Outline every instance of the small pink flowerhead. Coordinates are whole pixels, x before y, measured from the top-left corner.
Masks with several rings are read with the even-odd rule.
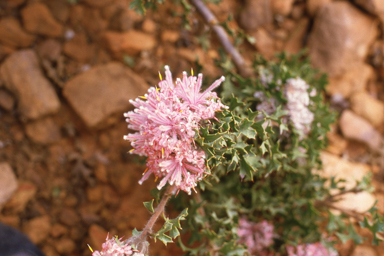
[[[125,140],[130,140],[133,148],[132,152],[147,157],[147,169],[139,182],[140,184],[152,174],[161,179],[157,189],[164,187],[167,183],[175,187],[176,191],[183,190],[189,193],[203,177],[206,171],[205,162],[205,153],[194,144],[194,136],[201,126],[200,121],[215,118],[215,113],[226,107],[212,90],[219,86],[225,77],[216,80],[205,92],[200,92],[202,84],[202,73],[197,76],[188,76],[184,71],[182,79],[177,79],[174,85],[169,67],[165,65],[165,80],[161,80],[156,88],[150,88],[147,94],[131,102],[135,107],[134,111],[125,113],[129,128],[137,132],[124,136]]]

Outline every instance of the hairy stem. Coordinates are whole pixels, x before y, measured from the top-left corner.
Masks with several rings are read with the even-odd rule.
[[[167,201],[171,198],[172,194],[171,192],[173,188],[172,186],[169,186],[166,191],[160,202],[148,222],[141,234],[139,238],[143,240],[145,240],[149,232],[151,232],[153,227],[156,222],[158,218],[164,211]]]
[[[247,77],[251,76],[252,72],[245,62],[243,58],[234,46],[232,45],[226,32],[219,24],[215,16],[206,6],[201,0],[190,0],[191,4],[194,5],[197,10],[207,23],[212,29],[215,33],[226,52],[231,56],[234,63],[239,72],[242,76]]]

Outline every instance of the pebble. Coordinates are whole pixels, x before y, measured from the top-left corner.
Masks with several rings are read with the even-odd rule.
[[[144,20],[142,26],[143,31],[147,33],[155,33],[157,29],[157,25],[156,22],[155,22],[151,19],[148,18]],[[164,34],[164,33],[165,32],[161,33]]]
[[[27,136],[34,142],[36,143],[45,145],[54,143],[58,141],[61,137],[60,133],[60,129],[56,124],[54,120],[50,117],[48,117],[27,123],[25,127]]]
[[[358,115],[364,118],[370,122],[373,126],[377,127],[384,123],[384,103],[376,99],[364,91],[353,94],[350,99],[351,103],[351,109]]]
[[[73,226],[77,225],[80,221],[80,217],[79,216],[75,210],[71,208],[64,208],[61,213],[59,218],[60,222],[68,226]]]
[[[0,61],[2,61],[5,57],[14,52],[14,49],[11,47],[3,45],[0,44]]]
[[[272,0],[272,10],[274,14],[275,15],[279,15],[286,16],[291,13],[292,8],[294,1],[295,0]]]
[[[243,9],[240,14],[239,21],[239,25],[244,29],[248,31],[253,31],[264,25],[273,23],[273,16],[271,4],[271,0],[246,0]]]
[[[355,3],[366,10],[367,11],[373,14],[380,16],[384,15],[384,0],[354,0]]]
[[[25,4],[23,3],[27,0],[7,0],[7,7],[14,8],[19,6],[23,4]]]
[[[323,169],[319,173],[321,176],[329,178],[335,176],[336,180],[340,179],[344,179],[345,181],[343,184],[347,190],[353,188],[356,184],[356,180],[360,180],[371,171],[369,166],[365,164],[351,162],[326,152],[321,152],[321,160],[323,164]],[[376,200],[374,196],[369,193],[365,191],[358,193],[348,193],[342,196],[342,199],[334,203],[334,205],[341,208],[359,212],[364,212],[370,209]],[[331,194],[332,194],[338,191],[332,192],[331,190]]]
[[[17,189],[18,185],[17,179],[10,165],[6,162],[1,162],[0,165],[0,210],[3,204],[4,205],[14,194]]]
[[[8,111],[14,110],[13,109],[15,105],[15,100],[13,96],[7,91],[3,89],[0,88],[0,107]]]
[[[59,253],[63,255],[67,255],[70,253],[74,252],[76,248],[76,245],[74,241],[68,238],[63,238],[56,240],[54,243],[55,248],[57,251]]]
[[[61,43],[54,39],[48,39],[44,41],[37,46],[37,52],[40,58],[47,59],[50,61],[56,61],[59,59],[62,49]]]
[[[91,247],[95,250],[101,250],[101,247],[102,245],[106,240],[108,233],[105,229],[100,226],[96,224],[92,224],[89,229],[88,232]]]
[[[306,4],[307,6],[307,11],[310,16],[314,17],[320,9],[324,5],[332,1],[333,0],[307,0]]]
[[[145,81],[131,70],[120,63],[115,62],[111,62],[107,64],[95,67],[75,77],[67,82],[64,87],[63,94],[73,108],[82,119],[88,127],[93,128],[100,127],[104,127],[116,122],[122,118],[122,113],[133,107],[128,101],[144,94],[148,88]],[[117,118],[114,118],[114,114],[117,114]]]
[[[107,47],[112,53],[116,55],[120,55],[124,53],[129,55],[133,55],[145,50],[150,50],[154,48],[157,44],[156,40],[154,36],[139,31],[133,30],[129,30],[129,31],[122,33],[110,31],[105,32],[103,36],[103,40]]]
[[[50,233],[52,237],[57,238],[64,235],[68,234],[69,231],[67,227],[61,224],[57,223],[54,223],[51,228]]]
[[[179,38],[180,36],[178,32],[177,31],[167,30],[166,30],[161,33],[161,40],[165,42],[175,43]]]
[[[95,187],[90,187],[86,189],[87,198],[89,202],[98,202],[102,200],[103,196],[103,186],[99,185]]]
[[[30,220],[24,225],[23,226],[23,232],[30,238],[33,243],[38,244],[42,242],[47,238],[49,234],[51,229],[50,218],[49,216],[40,216],[42,217],[37,217]]]
[[[10,55],[2,64],[0,68],[0,75],[4,81],[5,87],[15,95],[17,95],[18,109],[22,117],[29,119],[38,119],[38,118],[48,114],[55,113],[60,109],[60,102],[53,87],[41,71],[36,53],[32,50],[21,50],[23,51],[18,51]]]
[[[382,140],[381,136],[368,121],[349,110],[345,110],[342,114],[339,121],[340,128],[345,138],[358,141],[367,144],[370,148],[374,150],[378,149],[381,144]]]
[[[36,185],[32,183],[25,181],[20,181],[17,189],[10,200],[6,203],[4,207],[8,210],[13,213],[17,213],[22,212],[26,209],[25,208],[29,201],[30,201],[34,198],[37,191]]]
[[[364,245],[357,245],[352,254],[352,256],[377,256],[377,254],[375,250],[372,247]]]
[[[112,1],[108,0],[81,0],[81,2],[85,3],[90,6],[95,7],[103,7],[110,3]]]
[[[256,32],[252,32],[249,34],[255,38],[255,42],[254,46],[258,51],[264,58],[269,59],[275,54],[275,50],[273,46],[274,44],[274,40],[269,34],[267,30],[263,28],[260,28],[255,31]]]
[[[327,92],[333,96],[336,95],[341,95],[344,99],[348,99],[352,94],[364,91],[367,86],[368,81],[373,78],[374,74],[374,69],[369,65],[365,63],[359,62],[361,63],[356,63],[355,67],[339,76],[335,77],[331,77],[329,80],[329,84],[326,88]]]
[[[313,28],[309,37],[308,45],[312,63],[316,67],[328,72],[330,76],[342,75],[344,72],[353,68],[355,64],[363,61],[367,55],[369,47],[378,34],[377,22],[371,17],[356,8],[353,4],[346,1],[336,1],[324,5],[320,10],[317,15],[314,22]]]
[[[284,45],[284,50],[288,52],[293,54],[297,53],[303,48],[304,40],[307,34],[308,28],[310,24],[310,22],[308,18],[304,18],[298,21],[296,26],[291,32],[289,36]]]
[[[0,19],[0,42],[8,46],[17,48],[22,47],[27,47],[31,46],[34,42],[36,37],[24,31],[19,22],[17,19],[10,17],[6,17],[8,18],[4,18]]]
[[[65,54],[71,58],[80,62],[87,62],[91,60],[91,59],[94,55],[95,50],[95,46],[87,42],[87,39],[85,34],[76,34],[71,40],[64,43],[63,52]]]
[[[27,6],[21,10],[21,16],[23,21],[24,27],[28,32],[35,34],[51,37],[59,37],[63,35],[63,25],[55,20],[47,6],[45,4],[36,2]]]

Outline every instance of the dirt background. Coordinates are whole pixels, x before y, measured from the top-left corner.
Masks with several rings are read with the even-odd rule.
[[[26,233],[48,256],[69,255],[91,255],[87,244],[98,250],[109,231],[112,235],[130,237],[132,228],[142,229],[149,217],[147,210],[142,206],[142,202],[150,199],[149,189],[156,187],[152,179],[141,186],[137,183],[144,169],[133,155],[126,153],[132,148],[122,137],[128,133],[122,113],[131,108],[128,100],[144,94],[147,88],[158,83],[158,71],[168,64],[176,77],[184,70],[189,71],[198,60],[204,67],[203,74],[213,79],[220,75],[220,70],[213,64],[218,55],[218,41],[193,9],[190,18],[191,31],[183,29],[181,16],[174,15],[184,9],[169,3],[160,6],[157,12],[149,11],[144,18],[129,9],[129,0],[0,0],[0,220]],[[240,48],[247,61],[251,61],[254,53],[260,53],[270,60],[276,52],[285,50],[294,53],[307,46],[315,66],[329,73],[330,84],[327,90],[327,97],[333,108],[340,112],[340,118],[329,135],[330,146],[322,156],[327,175],[334,174],[352,180],[372,171],[376,190],[374,198],[366,194],[353,195],[342,202],[341,206],[360,211],[377,199],[380,212],[384,214],[384,171],[382,137],[384,130],[384,55],[383,26],[384,0],[333,1],[329,0],[249,0],[245,1],[225,0],[219,6],[209,5],[219,20],[224,22],[230,14],[235,18],[228,23],[231,29],[241,28],[257,40],[244,43]],[[384,256],[384,247],[374,248],[367,243],[356,247],[349,243],[339,248],[342,255]],[[182,255],[176,245],[165,245],[151,241],[151,255]]]

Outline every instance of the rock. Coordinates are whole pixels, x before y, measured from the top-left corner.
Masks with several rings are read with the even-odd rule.
[[[93,7],[102,7],[110,3],[112,1],[108,0],[81,0],[81,2],[85,3]]]
[[[178,40],[180,36],[178,32],[170,30],[166,30],[161,33],[161,40],[165,42],[169,42],[174,43]]]
[[[252,31],[258,29],[258,28],[267,24],[271,24],[273,21],[272,9],[271,5],[271,1],[267,0],[246,0],[244,7],[240,14],[239,25],[244,29],[248,31]]]
[[[328,145],[326,149],[326,151],[332,154],[336,155],[340,155],[344,152],[347,147],[348,143],[343,137],[334,132],[329,132],[327,135],[328,141]]]
[[[37,57],[34,51],[30,50],[23,50],[14,53],[9,56],[0,67],[0,75],[4,81],[5,87],[16,96],[18,102],[17,106],[19,111],[22,116],[28,119],[36,119],[47,114],[56,113],[60,107],[60,102],[53,87],[45,77],[40,68]]]
[[[63,25],[54,19],[47,6],[41,3],[34,3],[29,5],[21,10],[21,15],[23,22],[24,28],[29,32],[40,35],[51,37],[58,37],[63,35]]]
[[[300,20],[299,21],[296,26],[290,34],[284,45],[284,50],[288,52],[293,54],[297,53],[303,48],[304,40],[308,32],[309,24],[309,20],[308,18],[304,18]]]
[[[2,205],[8,201],[14,194],[18,186],[17,179],[11,167],[8,163],[4,162],[0,163],[0,210],[2,206]]]
[[[286,16],[291,12],[294,0],[272,0],[272,10],[275,15],[277,14],[278,15]]]
[[[255,47],[262,56],[268,59],[269,59],[274,56],[275,50],[273,46],[274,44],[274,40],[268,33],[264,28],[260,28],[256,31],[249,34],[254,37],[256,41],[254,45]]]
[[[384,103],[376,99],[368,94],[367,92],[363,91],[364,92],[359,92],[352,95],[350,100],[351,102],[351,107],[354,112],[358,115],[365,118],[367,120],[374,126],[377,127],[384,123]]]
[[[366,144],[371,148],[375,150],[381,145],[381,141],[382,139],[380,135],[369,122],[349,110],[345,110],[342,114],[339,122],[340,128],[345,138],[362,142]]]
[[[153,49],[156,44],[156,39],[152,36],[135,30],[131,30],[123,33],[114,32],[110,31],[105,32],[103,36],[103,40],[110,51],[116,55],[123,53],[125,53],[129,55],[133,55],[139,53],[140,51]]]
[[[368,49],[371,44],[378,34],[377,22],[371,17],[363,13],[347,1],[337,1],[323,5],[315,19],[312,31],[309,37],[309,53],[314,66],[328,72],[330,76],[340,75],[356,66],[356,63],[362,62],[368,54]]]
[[[50,233],[52,237],[57,238],[63,235],[69,234],[67,233],[69,232],[67,227],[61,224],[57,223],[56,223],[54,224],[53,224],[51,228]]]
[[[70,5],[68,1],[69,0],[57,0],[53,1],[49,0],[45,0],[42,2],[47,5],[55,19],[64,24],[65,23],[66,23],[69,17],[70,9]]]
[[[42,247],[42,251],[43,251],[45,255],[50,256],[60,256],[57,252],[55,248],[51,245],[50,244],[46,244]]]
[[[205,58],[203,50],[199,48],[194,50],[193,50],[186,48],[179,48],[177,51],[177,56],[178,56],[192,63],[198,61],[201,63],[205,63]]]
[[[352,256],[377,256],[377,254],[375,250],[372,247],[364,245],[357,245],[353,252]]]
[[[326,4],[332,1],[333,0],[307,0],[307,11],[310,16],[315,16],[321,7]]]
[[[86,192],[88,201],[93,202],[97,202],[102,200],[103,196],[103,186],[99,185],[95,187],[93,187],[87,188]]]
[[[373,78],[374,74],[374,69],[370,65],[363,63],[356,63],[356,66],[352,69],[348,71],[340,76],[334,77],[329,79],[329,84],[326,89],[329,94],[333,96],[336,95],[340,95],[347,100],[351,95],[355,93],[364,91],[369,80]]]
[[[45,145],[50,144],[56,142],[61,138],[60,131],[59,127],[56,124],[52,118],[48,117],[47,118],[39,119],[39,120],[28,123],[25,128],[26,129],[26,133],[27,135],[33,142]]]
[[[5,90],[4,89],[0,89],[0,107],[1,107],[6,110],[9,111],[13,110],[15,104],[15,100],[11,94]]]
[[[96,224],[92,224],[89,229],[88,232],[89,237],[90,239],[90,243],[91,247],[95,250],[101,250],[101,247],[104,242],[105,242],[108,235],[108,233],[105,229],[100,226]]]
[[[363,8],[367,11],[373,14],[375,14],[379,16],[383,16],[384,14],[384,0],[354,0],[355,3]]]
[[[60,43],[56,40],[52,39],[47,39],[38,45],[37,50],[37,52],[40,58],[44,59],[48,59],[50,61],[57,61],[60,56],[62,48]]]
[[[1,61],[8,55],[14,52],[14,49],[10,47],[4,45],[0,45],[0,61]]]
[[[318,172],[321,176],[329,178],[334,176],[336,180],[340,179],[344,179],[345,181],[344,185],[346,189],[352,189],[356,184],[356,180],[362,180],[364,176],[370,172],[370,168],[367,164],[356,163],[350,162],[339,157],[322,151],[321,156],[321,160],[323,164],[323,170]],[[359,193],[348,193],[342,196],[341,200],[332,204],[340,208],[346,209],[359,212],[364,212],[370,209],[376,200],[370,193],[364,191]],[[331,192],[331,194],[339,193],[336,190]]]
[[[58,240],[54,242],[54,244],[57,251],[58,252],[63,255],[67,255],[72,252],[75,251],[76,247],[76,245],[73,240],[72,240],[68,238],[62,238]]]
[[[37,191],[37,190],[36,186],[32,183],[28,182],[19,182],[19,185],[16,191],[12,197],[11,200],[7,202],[7,203],[4,207],[15,213],[23,212],[28,202],[33,199]]]
[[[35,36],[29,34],[24,31],[20,25],[17,19],[9,17],[10,18],[4,18],[0,19],[0,42],[8,46],[17,48],[20,47],[28,47],[32,45],[32,44],[35,40]]]
[[[61,213],[59,219],[62,223],[68,226],[73,226],[78,225],[80,221],[80,217],[79,216],[74,209],[70,208],[65,208]]]
[[[155,22],[151,19],[148,18],[144,20],[142,26],[143,31],[147,33],[152,33],[156,32],[157,26]]]
[[[99,37],[98,35],[99,33],[107,28],[108,24],[101,16],[100,11],[99,9],[91,8],[85,8],[82,14],[81,24],[85,29],[87,33],[91,38],[95,36]]]
[[[7,7],[13,8],[17,7],[21,5],[26,1],[24,0],[6,0],[7,4]]]
[[[50,217],[48,216],[40,216],[42,217],[37,217],[28,221],[24,226],[23,224],[23,232],[30,238],[33,243],[38,244],[42,242],[48,237],[51,227],[50,221]]]
[[[80,62],[86,62],[90,61],[94,54],[95,50],[95,49],[94,45],[88,44],[87,39],[85,34],[76,34],[73,38],[73,39],[64,43],[63,52],[68,56]]]
[[[105,165],[101,164],[98,164],[98,165],[95,170],[95,175],[97,179],[98,180],[102,182],[107,183],[108,181],[108,175]]]
[[[87,125],[90,128],[106,126],[117,121],[112,115],[118,113],[118,120],[120,120],[123,111],[131,108],[130,99],[134,99],[140,95],[143,95],[148,87],[144,80],[122,64],[113,62],[107,64],[95,67],[79,75],[68,81],[64,88],[63,93],[64,97],[68,100],[70,104]]]

